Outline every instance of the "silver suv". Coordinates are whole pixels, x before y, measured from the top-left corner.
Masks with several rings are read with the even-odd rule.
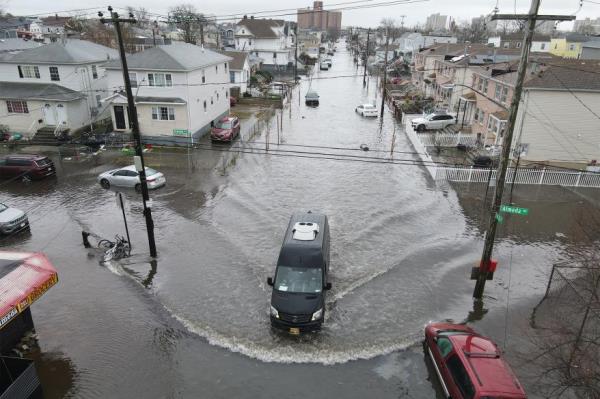
[[[411,123],[414,129],[419,132],[426,131],[424,130],[443,129],[450,125],[456,124],[456,117],[450,114],[444,113],[435,112],[420,118],[412,119]]]
[[[24,229],[29,226],[29,222],[26,213],[16,208],[10,208],[4,204],[0,203],[0,234],[10,234],[16,231]]]

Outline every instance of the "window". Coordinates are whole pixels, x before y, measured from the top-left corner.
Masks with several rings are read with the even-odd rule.
[[[175,120],[175,116],[174,109],[173,107],[152,107],[152,119],[155,120]]]
[[[488,88],[488,81],[486,78],[483,83],[483,90],[482,90],[484,94],[487,94]]]
[[[129,73],[129,77],[130,83],[132,88],[137,88],[138,86],[137,79],[137,75],[135,72],[131,72]]]
[[[545,50],[546,46],[546,43],[541,43],[541,50]]]
[[[228,66],[227,62],[226,64],[225,62],[224,65],[225,72],[227,72]]]
[[[96,100],[98,108],[99,107],[101,107],[101,95],[96,95]]]
[[[219,101],[219,95],[217,92],[216,97],[217,101]]]
[[[502,90],[502,86],[500,84],[496,84],[494,98],[498,101],[500,101],[501,94]]]
[[[463,397],[466,399],[471,399],[474,397],[475,391],[472,383],[465,368],[456,354],[450,356],[446,363],[447,367],[450,372],[455,383],[461,392]]]
[[[23,101],[6,101],[7,107],[9,113],[29,113],[27,102]]]
[[[205,83],[206,81],[205,72],[206,71],[202,70],[202,83]]]
[[[203,103],[204,110],[205,114],[207,111],[207,103],[205,99]]]
[[[500,100],[502,103],[506,103],[507,102],[508,94],[508,87],[506,86],[505,85],[502,89],[501,97]]]
[[[52,81],[60,81],[60,77],[59,74],[58,67],[54,67],[52,65],[49,69],[50,77]]]
[[[509,48],[509,43],[508,42],[504,42],[503,47],[505,48]]]
[[[487,128],[488,132],[490,132],[494,133],[496,128],[496,121],[498,121],[494,118],[490,117],[488,119]]]
[[[218,65],[216,65],[215,68],[216,73],[218,74]]]
[[[231,71],[230,70],[229,76],[230,74],[230,83],[235,83],[235,72]]]
[[[445,337],[438,337],[436,343],[439,351],[442,357],[444,358],[451,352],[453,348],[451,343],[449,339]]]
[[[97,69],[96,65],[92,65],[91,70],[92,68],[92,75],[93,79],[98,79],[98,76]]]
[[[172,85],[172,79],[171,74],[157,73],[150,73],[149,72],[148,77],[149,86],[158,87],[164,87],[166,86],[171,87]]]
[[[214,104],[212,95],[211,98],[211,102],[210,100],[211,104],[212,106]]]
[[[250,38],[248,41],[249,46],[252,45],[252,41]]]
[[[516,45],[517,48],[521,48],[522,42],[517,42]]]
[[[228,91],[226,91],[225,94],[226,98],[228,98]]]
[[[569,51],[574,51],[575,49],[575,44],[570,44],[569,47]]]
[[[273,54],[273,59],[276,59],[277,58],[277,54],[275,51]]]
[[[39,68],[36,66],[23,66],[19,65],[18,67],[19,75],[20,78],[35,78],[39,79],[40,77]]]

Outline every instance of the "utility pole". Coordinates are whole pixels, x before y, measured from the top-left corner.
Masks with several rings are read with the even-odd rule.
[[[110,19],[103,18],[103,13],[99,12],[100,19],[101,23],[112,22],[116,30],[124,80],[128,105],[128,116],[135,144],[136,155],[139,157],[141,164],[141,170],[138,171],[140,179],[142,192],[143,212],[145,217],[149,246],[151,256],[156,258],[157,254],[154,233],[154,225],[151,212],[151,208],[146,205],[149,200],[149,196],[144,163],[142,146],[139,128],[138,118],[133,95],[132,93],[123,41],[120,26],[121,23],[137,23],[131,14],[129,19],[120,18],[110,5],[107,10],[110,12]]]
[[[295,56],[294,75],[294,84],[296,84],[297,74],[298,54],[298,26],[296,25],[295,33],[296,38],[295,39]]]
[[[153,46],[156,46],[156,33],[158,29],[158,22],[155,20],[153,24],[152,32],[153,36]]]
[[[386,96],[386,90],[387,68],[388,53],[389,37],[389,33],[387,27],[386,30],[386,35],[385,54],[384,63],[383,84],[382,99],[380,116],[382,119],[384,115],[384,111]]]
[[[506,177],[518,108],[521,96],[528,63],[528,59],[535,27],[536,21],[545,20],[565,21],[575,19],[575,16],[544,15],[538,15],[541,0],[532,0],[529,14],[496,14],[492,16],[491,20],[521,20],[528,21],[522,47],[520,63],[518,69],[514,93],[511,102],[507,127],[502,143],[502,153],[497,172],[497,179],[488,228],[485,237],[485,243],[473,296],[477,301],[482,299],[486,281],[489,273],[489,269],[498,222],[497,217],[501,205]]]
[[[369,49],[370,31],[370,27],[368,30],[366,46],[366,52],[364,60],[364,64],[363,81],[363,88],[366,87],[366,79],[367,67],[367,63],[369,55]]]

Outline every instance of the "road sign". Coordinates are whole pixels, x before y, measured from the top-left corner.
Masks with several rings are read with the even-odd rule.
[[[174,136],[178,136],[189,137],[190,133],[189,134],[189,130],[185,129],[173,129],[173,134]]]
[[[524,208],[508,205],[501,205],[500,208],[500,212],[502,212],[519,215],[523,215],[525,216],[529,214],[529,210],[528,208]]]
[[[502,223],[504,221],[504,217],[499,213],[498,212],[495,216],[495,219],[499,222],[497,223]]]

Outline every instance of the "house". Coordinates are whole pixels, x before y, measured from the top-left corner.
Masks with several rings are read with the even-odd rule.
[[[499,36],[488,38],[488,44],[492,44],[496,47],[511,49],[520,49],[524,38],[523,32],[517,32]],[[551,37],[548,35],[536,34],[533,35],[531,51],[534,52],[549,52],[551,45]]]
[[[238,94],[239,95],[246,92],[248,84],[252,71],[248,52],[238,51],[221,51],[221,54],[231,58],[229,65],[229,74],[230,88],[237,88]]]
[[[127,57],[130,82],[134,91],[140,131],[143,141],[153,143],[186,144],[195,141],[210,130],[211,126],[223,116],[229,114],[229,87],[230,71],[229,64],[232,58],[193,44],[175,42],[170,45],[160,45]],[[127,109],[127,99],[124,92],[120,90],[102,101],[110,106],[114,132],[130,132],[130,125]],[[109,87],[124,87],[120,61],[114,61],[106,65]]]
[[[580,59],[583,48],[583,44],[588,42],[600,40],[600,37],[591,36],[575,33],[569,33],[560,38],[551,38],[550,53],[563,58],[572,59]]]
[[[289,35],[294,34],[287,26],[286,22],[282,20],[260,19],[245,17],[236,24],[235,42],[236,50],[247,51],[262,59],[262,66],[268,70],[285,70],[289,62],[293,62],[292,50],[289,46]]]
[[[62,35],[65,31],[65,24],[73,17],[65,17],[56,15],[51,17],[41,18],[31,22],[29,30],[33,34],[34,38],[39,39],[49,39],[44,41],[56,41],[56,39],[50,40],[50,37],[56,37]]]
[[[444,60],[446,54],[451,55],[457,55],[464,52],[464,44],[439,44],[426,49],[416,51],[413,56],[413,61],[411,65],[412,69],[412,81],[418,90],[422,92],[425,97],[432,97],[433,95],[436,76],[435,69],[435,62],[438,60]]]
[[[390,61],[396,58],[399,54],[399,46],[395,44],[388,44],[387,49],[387,60]],[[378,61],[385,61],[386,57],[386,47],[387,46],[383,45],[378,47],[375,50],[375,60]]]
[[[235,24],[231,23],[223,23],[219,25],[219,30],[221,38],[220,40],[223,47],[228,48],[235,48]]]
[[[600,60],[600,41],[589,41],[582,44],[582,50],[580,59],[589,59]]]
[[[0,17],[0,39],[4,39],[15,38],[21,37],[21,32],[26,32],[29,28],[30,24],[30,20],[26,18],[22,17]]]
[[[115,50],[90,42],[78,40],[66,40],[63,42],[53,43],[11,54],[0,56],[0,106],[3,110],[0,114],[0,124],[8,126],[11,131],[22,133],[31,138],[38,130],[47,129],[72,133],[88,126],[95,121],[108,117],[108,113],[99,100],[107,95],[108,89],[104,66],[108,60],[117,58],[118,54]]]
[[[406,32],[397,40],[399,47],[399,52],[403,54],[405,61],[410,63],[414,54],[422,49],[444,43],[453,44],[457,43],[457,38],[451,35],[439,34],[424,34],[417,32]]]

